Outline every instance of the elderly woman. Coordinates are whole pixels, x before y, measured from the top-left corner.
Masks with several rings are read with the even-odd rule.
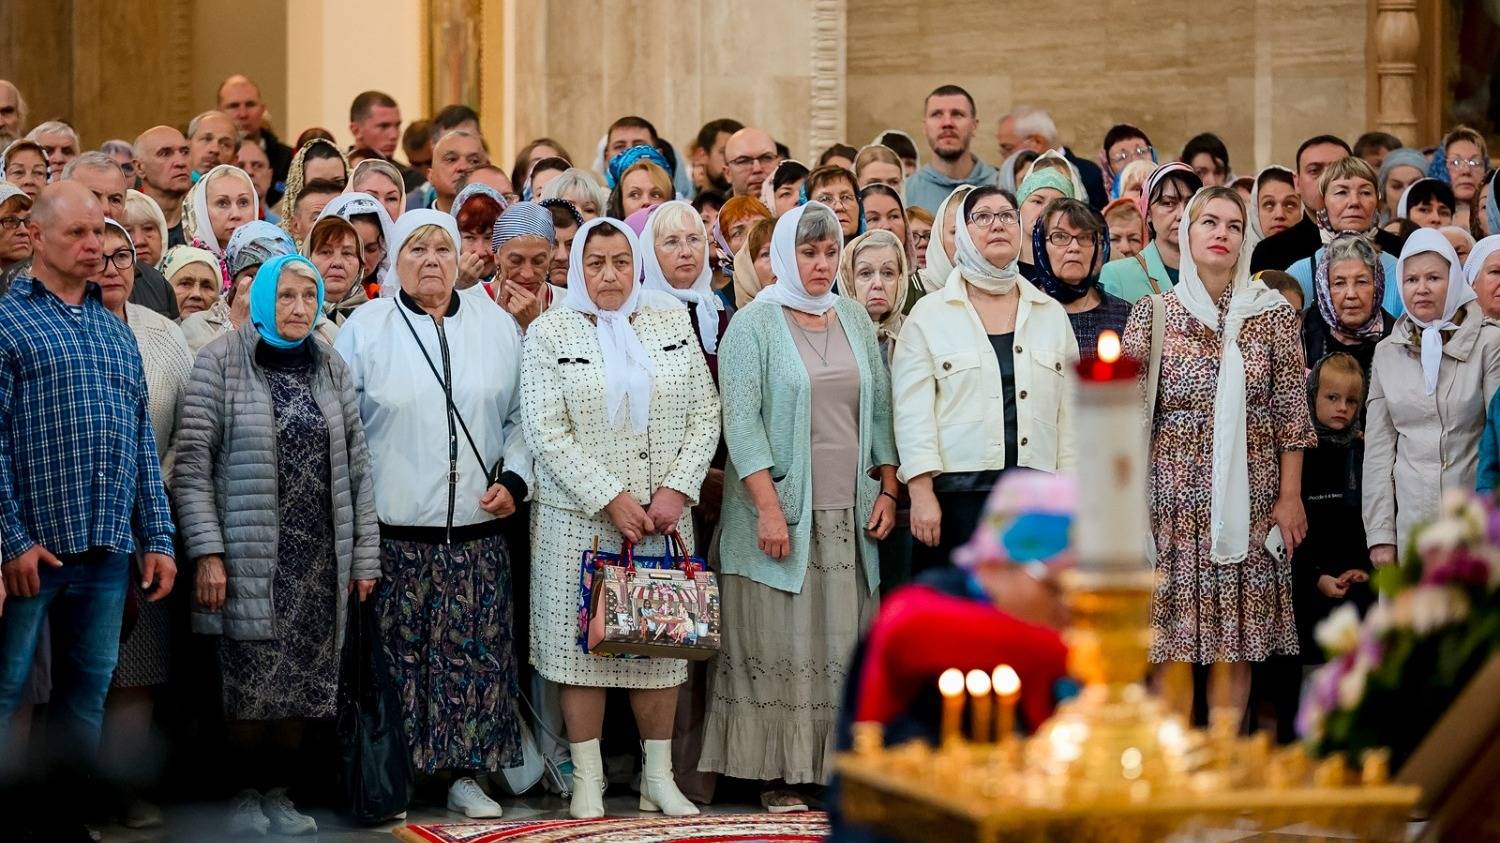
[[[193,624],[195,631],[219,635],[224,715],[231,721],[240,761],[232,766],[247,788],[235,797],[227,831],[233,835],[314,834],[317,822],[296,810],[286,791],[306,722],[333,718],[346,622],[345,600],[353,590],[364,601],[380,576],[370,459],[356,399],[354,379],[339,356],[311,335],[324,298],[319,273],[305,257],[292,255],[273,258],[261,266],[252,285],[249,323],[211,342],[197,358],[185,400],[173,482],[179,527],[188,555],[196,561]]]
[[[332,344],[338,328],[358,306],[368,301],[360,282],[363,265],[363,244],[354,225],[342,217],[336,215],[321,218],[313,225],[305,244],[305,255],[314,265],[323,281],[324,303],[315,331],[325,343]]]
[[[1102,144],[1099,163],[1106,186],[1112,199],[1124,197],[1122,181],[1125,169],[1135,162],[1143,162],[1149,167],[1155,167],[1156,151],[1144,131],[1130,124],[1113,125],[1106,133]]]
[[[1355,358],[1365,373],[1366,383],[1378,343],[1391,333],[1396,319],[1383,311],[1379,304],[1385,295],[1387,277],[1383,262],[1370,242],[1358,234],[1344,234],[1333,239],[1321,252],[1313,283],[1317,314],[1304,319],[1301,329],[1305,356],[1309,368],[1332,352],[1344,352]]]
[[[570,201],[586,222],[604,213],[608,202],[608,195],[602,190],[594,176],[588,171],[572,168],[548,182],[546,186],[541,192],[541,199],[564,199]]]
[[[335,347],[348,363],[372,455],[383,581],[377,598],[385,650],[401,700],[404,731],[415,769],[422,774],[452,771],[447,807],[471,817],[498,817],[502,810],[481,789],[474,778],[521,761],[520,732],[514,705],[519,683],[512,641],[511,568],[502,522],[529,493],[531,457],[520,429],[519,371],[520,333],[513,318],[483,296],[456,292],[460,236],[453,216],[423,208],[402,214],[392,236],[394,259],[382,285],[398,292],[360,306],[340,328]]]
[[[628,226],[606,217],[585,223],[573,241],[567,297],[532,323],[527,335],[521,374],[526,438],[536,456],[537,491],[532,511],[533,571],[530,661],[546,679],[559,684],[574,770],[570,815],[576,818],[603,816],[605,778],[599,743],[607,687],[628,688],[645,752],[640,808],[680,816],[698,813],[672,782],[671,742],[678,687],[687,677],[685,662],[671,659],[615,659],[583,653],[577,644],[579,553],[594,544],[613,549],[641,542],[648,536],[680,534],[689,547],[694,540],[688,510],[702,485],[719,437],[716,391],[703,354],[681,341],[695,332],[688,310],[673,296],[639,287],[643,252]]]
[[[1182,211],[1187,202],[1203,184],[1192,168],[1180,162],[1170,162],[1155,168],[1143,186],[1140,205],[1152,237],[1149,245],[1130,258],[1118,258],[1105,265],[1100,275],[1100,285],[1107,292],[1130,303],[1144,296],[1167,292],[1178,282],[1182,246],[1178,240]]]
[[[1249,197],[1250,223],[1246,236],[1252,250],[1262,240],[1286,230],[1299,223],[1303,215],[1303,206],[1300,194],[1296,191],[1295,172],[1280,165],[1271,165],[1262,169],[1255,179]]]
[[[210,251],[218,258],[222,258],[225,247],[236,228],[258,218],[258,197],[249,175],[235,166],[222,164],[214,167],[201,177],[189,191],[183,216],[183,233],[188,244]]]
[[[126,192],[124,217],[121,221],[132,238],[140,262],[159,269],[167,242],[167,228],[164,215],[155,200],[140,191],[129,188]]]
[[[1111,254],[1117,257],[1132,257],[1142,250],[1149,239],[1144,217],[1136,200],[1132,198],[1120,198],[1111,201],[1101,210],[1109,237]]]
[[[1475,246],[1465,264],[1465,274],[1469,284],[1473,288],[1479,305],[1488,319],[1500,319],[1500,235],[1492,235],[1479,241]]]
[[[1167,295],[1142,299],[1133,307],[1124,337],[1125,353],[1158,368],[1159,379],[1150,426],[1151,505],[1156,566],[1161,579],[1152,604],[1152,662],[1191,662],[1194,682],[1192,717],[1195,725],[1206,725],[1209,665],[1218,662],[1264,663],[1274,655],[1298,653],[1290,561],[1307,528],[1300,492],[1302,450],[1317,445],[1305,393],[1303,352],[1296,338],[1297,316],[1283,297],[1249,276],[1250,254],[1244,247],[1248,213],[1243,199],[1231,188],[1209,187],[1196,192],[1181,214],[1177,241],[1182,244],[1180,281]],[[1272,530],[1279,530],[1286,554],[1274,555],[1267,547]],[[1153,323],[1161,328],[1160,358],[1152,360]],[[1260,685],[1260,669],[1252,667],[1252,681]]]
[[[1484,136],[1479,132],[1466,126],[1457,126],[1444,137],[1441,147],[1442,162],[1445,168],[1448,182],[1452,188],[1457,205],[1453,223],[1468,228],[1472,213],[1483,213],[1477,202],[1481,183],[1491,166]]]
[[[259,220],[253,220],[236,230],[225,249],[226,264],[231,280],[227,290],[209,309],[183,317],[180,324],[189,347],[194,354],[217,337],[237,329],[247,321],[249,314],[248,288],[260,266],[273,257],[297,254],[296,246],[286,232],[273,224]]]
[[[1294,262],[1286,271],[1300,284],[1304,302],[1310,304],[1313,298],[1313,275],[1327,243],[1339,235],[1353,234],[1364,238],[1373,245],[1383,250],[1380,259],[1387,277],[1394,277],[1396,268],[1393,254],[1400,240],[1379,229],[1376,217],[1378,203],[1375,171],[1362,159],[1350,155],[1325,167],[1318,183],[1325,207],[1313,213],[1324,245],[1311,256]],[[1380,304],[1385,311],[1398,316],[1404,311],[1399,290],[1393,285],[1386,289]]]
[[[356,193],[362,193],[372,197],[385,208],[390,223],[399,218],[405,209],[406,194],[400,172],[391,162],[378,158],[364,160],[353,167],[348,183],[349,191]]]
[[[1108,232],[1102,216],[1083,201],[1063,198],[1054,200],[1047,205],[1033,230],[1033,251],[1037,258],[1035,269],[1037,287],[1062,304],[1072,326],[1081,354],[1092,357],[1096,352],[1099,334],[1107,330],[1122,335],[1131,308],[1128,303],[1101,290],[1098,285],[1099,273],[1111,254]]]
[[[925,252],[926,266],[922,272],[922,283],[925,290],[930,293],[944,288],[955,266],[955,236],[957,216],[965,197],[974,187],[970,185],[959,185],[939,205],[934,215],[934,233],[929,239]]]
[[[388,246],[393,226],[386,204],[372,195],[358,192],[349,192],[333,198],[319,214],[319,220],[335,216],[346,220],[352,225],[361,245],[362,253],[357,282],[362,291],[360,301],[378,296],[380,277],[389,266]]]
[[[656,208],[651,214],[640,237],[645,288],[665,293],[683,303],[688,309],[699,347],[703,350],[708,366],[717,384],[717,349],[729,320],[720,301],[711,288],[711,271],[708,265],[708,238],[700,216],[686,201],[672,200]]]
[[[33,248],[28,225],[33,199],[15,185],[0,181],[0,296],[7,292],[11,281],[30,266]]]
[[[926,209],[913,206],[907,209],[907,219],[911,243],[913,271],[921,282],[921,271],[926,269],[926,251],[930,242],[934,219],[932,213]]]
[[[495,223],[508,204],[504,196],[488,185],[480,182],[472,182],[459,191],[452,204],[450,210],[458,225],[461,236],[458,289],[462,290],[483,283],[488,292],[496,267],[496,255],[491,242]]]
[[[734,256],[734,293],[736,300],[743,306],[753,300],[764,287],[774,284],[776,280],[771,268],[771,244],[776,220],[768,218],[755,221],[744,238],[744,244]]]
[[[883,229],[893,234],[903,245],[904,265],[911,267],[915,261],[915,248],[911,238],[906,209],[900,191],[884,184],[874,183],[860,190],[860,201],[863,211],[866,230]],[[909,270],[906,277],[907,289],[904,295],[903,313],[908,312],[927,291],[917,270]]]
[[[549,281],[556,240],[555,218],[550,210],[531,202],[518,202],[507,208],[493,226],[490,245],[496,256],[496,276],[492,291],[494,300],[515,318],[522,332],[527,331],[536,318],[560,301],[567,290],[555,287]]]
[[[737,314],[725,336],[720,358],[725,436],[729,451],[721,540],[723,636],[713,682],[700,769],[763,782],[762,803],[773,813],[807,809],[795,785],[822,784],[830,775],[840,686],[829,678],[847,675],[855,642],[875,611],[880,568],[876,546],[894,527],[897,490],[889,381],[871,320],[855,300],[832,293],[843,242],[841,222],[832,210],[815,200],[783,215],[776,224],[770,253],[777,280]]]
[[[863,210],[854,174],[849,170],[837,165],[826,165],[813,170],[808,176],[804,186],[804,192],[808,199],[822,204],[832,209],[838,219],[845,242],[865,230]]]
[[[841,261],[840,276],[849,280],[853,296],[864,308],[875,327],[883,361],[889,366],[907,307],[908,284],[903,280],[906,275],[906,250],[899,237],[887,229],[873,228],[852,240],[845,247]]]
[[[97,277],[102,304],[130,327],[141,353],[148,395],[148,408],[164,479],[170,486],[172,475],[171,449],[177,436],[180,404],[194,362],[181,331],[171,320],[143,306],[128,302],[135,282],[135,250],[125,227],[108,219],[101,247],[105,265]],[[105,710],[106,725],[102,753],[105,770],[128,781],[139,778],[140,760],[151,752],[153,689],[169,680],[171,660],[170,620],[166,602],[151,602],[135,577],[130,578],[137,611],[135,623],[120,643],[120,652]],[[159,810],[138,800],[130,800],[121,821],[132,828],[158,824],[162,821]]]
[[[1445,492],[1475,489],[1479,443],[1484,430],[1489,399],[1500,385],[1500,328],[1488,323],[1450,244],[1438,232],[1424,229],[1411,235],[1401,253],[1396,274],[1407,309],[1389,336],[1377,345],[1371,370],[1365,439],[1363,511],[1371,562],[1377,566],[1395,564],[1398,547],[1406,547],[1415,526],[1434,517]]]
[[[0,161],[3,171],[0,175],[7,182],[19,188],[34,201],[36,197],[49,180],[47,155],[39,143],[29,139],[17,139],[8,144]]]
[[[212,309],[218,304],[223,283],[220,264],[216,255],[206,249],[189,246],[177,246],[168,250],[163,263],[163,274],[175,294],[181,319]]]
[[[969,538],[995,480],[1007,469],[1019,465],[1047,471],[1070,470],[1075,460],[1065,369],[1079,358],[1079,348],[1063,306],[1022,277],[1017,266],[1021,239],[1020,212],[1000,188],[976,188],[964,197],[954,238],[957,263],[944,288],[923,298],[906,318],[891,362],[896,439],[901,458],[900,475],[912,494],[913,572],[949,565],[950,551]]]

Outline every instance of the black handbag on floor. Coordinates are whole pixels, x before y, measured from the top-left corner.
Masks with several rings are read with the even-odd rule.
[[[339,691],[337,728],[341,757],[341,780],[345,811],[358,823],[374,824],[386,821],[407,810],[414,792],[414,775],[401,723],[401,706],[385,666],[374,609],[374,595],[361,604],[356,596],[351,596]]]

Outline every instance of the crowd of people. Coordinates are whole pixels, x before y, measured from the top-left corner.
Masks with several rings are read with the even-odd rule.
[[[949,575],[1002,475],[1016,468],[1063,474],[1092,456],[1073,425],[1073,366],[1111,332],[1143,366],[1150,439],[1154,661],[1192,664],[1194,722],[1207,723],[1209,665],[1250,664],[1249,729],[1267,708],[1281,741],[1290,741],[1303,664],[1318,660],[1310,628],[1340,602],[1368,603],[1371,569],[1389,564],[1445,492],[1500,485],[1500,247],[1496,176],[1482,134],[1459,126],[1426,151],[1382,133],[1307,138],[1290,161],[1239,177],[1220,138],[1201,133],[1173,155],[1132,124],[1111,127],[1094,155],[1069,150],[1045,110],[1019,107],[997,121],[998,167],[978,157],[979,110],[965,89],[944,84],[922,101],[923,143],[895,130],[797,162],[768,130],[716,118],[678,150],[639,115],[610,123],[591,162],[542,137],[525,144],[509,168],[492,161],[477,113],[461,104],[406,124],[391,96],[365,91],[350,106],[351,149],[312,127],[287,146],[272,130],[256,83],[237,75],[221,84],[215,110],[88,151],[64,121],[30,123],[20,90],[0,80],[0,558],[0,730],[10,783],[47,766],[102,771],[126,825],[157,825],[172,746],[221,727],[213,777],[233,796],[225,821],[231,834],[312,833],[317,823],[294,804],[304,749],[337,712],[344,645],[367,600],[413,770],[466,817],[499,817],[492,773],[519,765],[528,739],[564,771],[573,817],[602,817],[620,730],[606,701],[626,698],[640,739],[640,809],[693,815],[722,775],[755,782],[767,811],[804,811],[831,774],[839,715],[861,640],[887,593],[914,578]],[[722,644],[712,661],[601,657],[579,647],[580,554],[679,541],[719,574]]]

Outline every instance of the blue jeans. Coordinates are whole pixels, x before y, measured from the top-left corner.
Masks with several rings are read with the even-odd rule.
[[[127,553],[98,549],[89,553],[61,555],[62,568],[39,563],[40,592],[30,599],[9,595],[0,616],[0,742],[0,746],[11,746],[10,723],[30,674],[40,630],[51,616],[53,685],[48,712],[49,758],[67,765],[90,765],[98,751],[105,700],[116,664],[131,558]]]

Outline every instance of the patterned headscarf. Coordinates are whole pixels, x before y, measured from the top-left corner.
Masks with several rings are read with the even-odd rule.
[[[1321,250],[1321,255],[1314,272],[1314,291],[1319,314],[1336,338],[1348,345],[1378,341],[1384,337],[1385,316],[1380,306],[1384,295],[1386,280],[1382,262],[1374,248],[1361,234],[1346,233]],[[1371,260],[1363,261],[1372,273],[1373,283],[1372,303],[1374,311],[1369,320],[1352,332],[1342,326],[1331,299],[1330,278],[1331,263],[1330,257],[1335,245],[1346,238],[1352,240],[1357,239],[1365,242]]]
[[[310,149],[316,145],[325,145],[332,149],[342,163],[346,186],[350,172],[350,166],[346,155],[332,142],[322,138],[313,138],[301,147],[293,157],[289,167],[280,207],[283,209],[280,225],[289,232],[293,214],[299,197],[305,186],[305,160]]]
[[[248,267],[262,265],[273,257],[296,254],[297,248],[290,235],[275,225],[263,220],[253,220],[236,229],[225,248],[226,261],[231,278],[238,275]]]
[[[675,170],[663,154],[653,146],[641,144],[620,152],[610,160],[606,175],[607,187],[612,190],[618,185],[620,179],[628,168],[642,160],[646,160],[654,164],[670,175]]]
[[[1047,249],[1046,232],[1046,219],[1040,216],[1034,224],[1031,235],[1032,239],[1034,265],[1037,285],[1052,298],[1064,304],[1081,299],[1096,285],[1103,267],[1109,261],[1111,247],[1107,225],[1097,211],[1087,208],[1099,223],[1101,230],[1093,235],[1093,258],[1085,278],[1077,284],[1068,283],[1057,277],[1051,264],[1051,259]]]
[[[492,230],[491,246],[498,256],[501,247],[511,240],[523,236],[535,236],[543,238],[551,245],[555,245],[556,234],[551,212],[537,203],[526,201],[509,206],[497,219]]]

